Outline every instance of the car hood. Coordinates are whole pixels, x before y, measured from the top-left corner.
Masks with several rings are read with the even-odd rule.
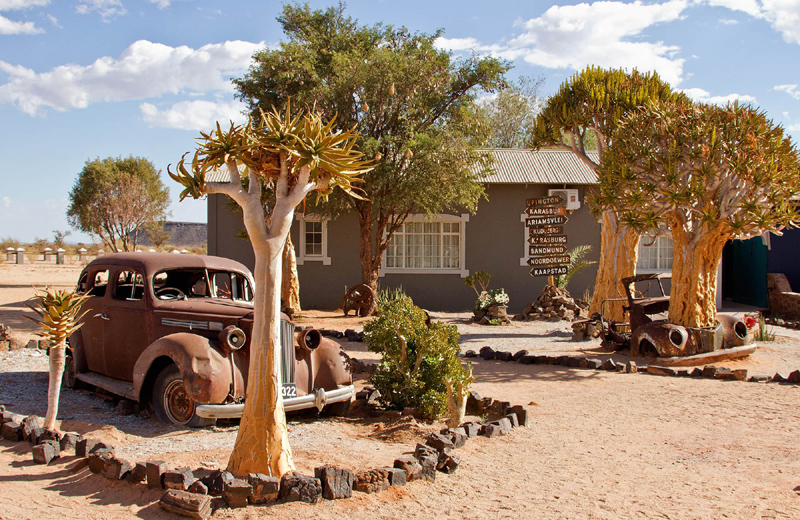
[[[155,306],[156,310],[160,311],[196,314],[206,316],[215,316],[235,318],[252,318],[253,314],[253,304],[242,302],[238,302],[217,298],[191,298],[193,299],[169,301],[158,301]]]

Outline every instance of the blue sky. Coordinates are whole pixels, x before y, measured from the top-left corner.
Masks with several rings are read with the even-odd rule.
[[[274,1],[132,0],[0,0],[0,236],[31,240],[36,237],[51,238],[53,229],[68,229],[65,216],[68,193],[87,159],[133,155],[146,156],[160,169],[173,197],[172,220],[205,221],[205,202],[177,202],[178,188],[165,173],[191,147],[199,129],[209,129],[214,121],[241,117],[242,106],[234,99],[230,79],[244,74],[255,49],[276,45],[283,36],[275,19],[283,5]],[[521,75],[545,77],[544,96],[553,92],[572,73],[590,64],[658,71],[668,82],[699,100],[721,103],[736,98],[758,105],[795,135],[800,135],[800,0],[696,0],[575,2],[439,0],[391,2],[376,0],[351,0],[346,11],[363,23],[384,22],[427,33],[445,29],[439,45],[459,56],[466,53],[491,54],[513,61],[512,78]],[[310,1],[310,6],[323,9],[334,2]],[[73,230],[72,240],[87,238]]]

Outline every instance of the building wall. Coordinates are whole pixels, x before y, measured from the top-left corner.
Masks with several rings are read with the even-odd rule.
[[[796,229],[784,229],[782,236],[770,235],[770,249],[767,254],[767,272],[772,273],[781,273],[785,274],[794,292],[800,292],[800,262],[797,261],[800,256],[800,230]]]
[[[534,278],[529,275],[529,266],[520,264],[526,250],[526,229],[522,220],[526,199],[546,195],[548,188],[561,186],[492,184],[487,187],[488,200],[481,200],[476,212],[465,225],[465,267],[470,273],[483,269],[492,275],[491,288],[504,288],[510,298],[509,313],[520,313],[527,304],[537,299],[546,283],[546,277]],[[327,224],[328,254],[331,260],[330,266],[311,260],[298,267],[301,287],[300,294],[302,308],[340,308],[345,289],[361,282],[358,221],[354,215],[347,215]],[[386,274],[378,280],[382,288],[401,287],[418,305],[432,311],[470,311],[476,298],[471,288],[465,286],[462,277],[457,274]],[[211,195],[209,199],[209,254],[233,258],[253,268],[253,255],[249,243],[237,237],[236,230],[242,227],[239,215],[230,215],[225,208],[225,196]],[[599,225],[583,203],[581,208],[572,212],[564,229],[570,249],[588,243],[593,249],[587,259],[596,261],[599,257],[600,238]],[[572,278],[568,288],[573,296],[581,297],[586,289],[593,286],[596,273],[596,263]],[[292,240],[297,248],[299,244],[299,225],[292,225]],[[579,187],[581,202],[585,194],[585,187]]]

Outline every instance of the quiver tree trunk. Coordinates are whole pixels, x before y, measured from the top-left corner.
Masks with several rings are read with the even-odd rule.
[[[673,258],[669,318],[669,322],[688,327],[708,327],[714,325],[716,318],[716,303],[717,275],[724,246],[730,236],[714,229],[701,234],[687,233],[679,226],[672,225],[672,229],[674,258]]]
[[[299,295],[300,290],[295,251],[290,235],[288,235],[286,241],[283,253],[283,265],[281,289],[281,304],[284,311],[291,316],[301,310]]]
[[[635,272],[638,254],[639,234],[629,228],[619,224],[614,211],[607,210],[602,213],[601,224],[601,238],[600,257],[594,291],[590,307],[590,313],[600,312],[602,303],[605,299],[620,298],[626,298],[624,287],[620,282],[621,278],[633,276]],[[608,302],[603,309],[605,317],[617,321],[624,321],[623,302]]]
[[[43,428],[54,430],[59,407],[60,391],[65,364],[65,354],[66,346],[63,342],[49,348],[49,371],[48,402],[46,416],[44,422]]]

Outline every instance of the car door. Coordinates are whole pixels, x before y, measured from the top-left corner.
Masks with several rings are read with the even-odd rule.
[[[145,292],[143,273],[131,267],[122,267],[112,273],[109,295],[106,299],[106,314],[108,319],[104,324],[104,347],[106,362],[106,374],[117,379],[132,381],[134,366],[140,354],[149,344],[148,340],[147,299]]]
[[[101,266],[94,266],[87,274],[87,279],[79,282],[79,290],[84,289],[90,296],[82,308],[88,311],[83,318],[84,324],[80,330],[82,337],[82,346],[88,370],[105,374],[105,354],[103,346],[105,324],[107,320],[106,307],[106,302],[109,268]]]

